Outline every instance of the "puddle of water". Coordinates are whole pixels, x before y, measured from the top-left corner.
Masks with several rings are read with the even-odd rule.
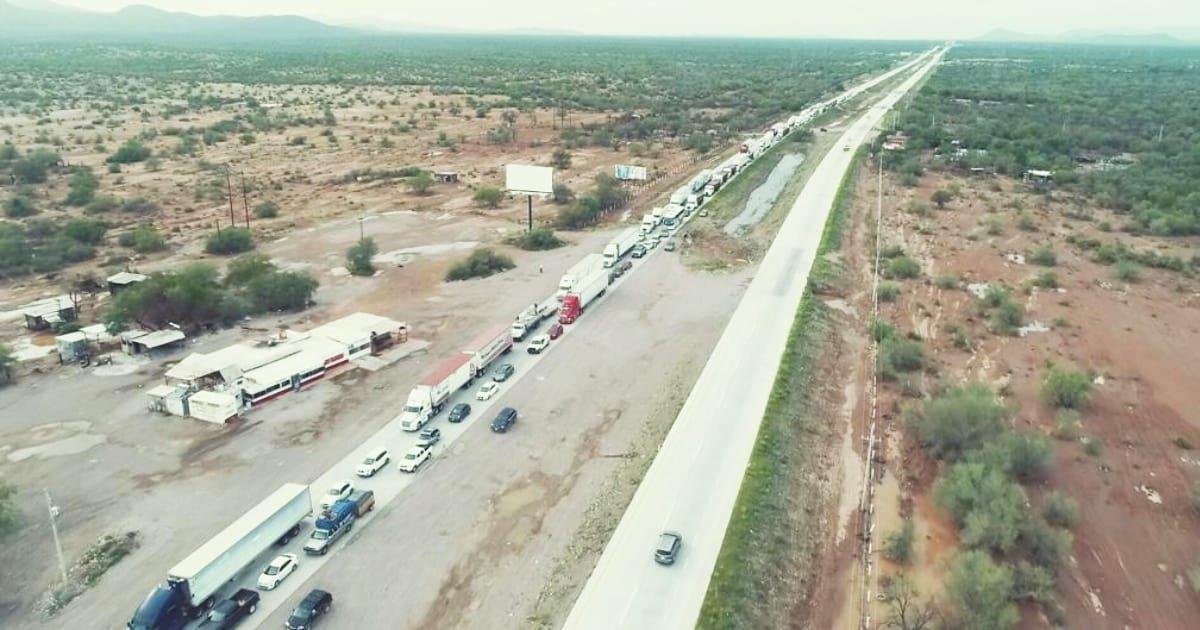
[[[40,445],[16,450],[8,454],[7,458],[8,462],[20,462],[35,457],[42,459],[77,454],[104,443],[108,440],[105,435],[92,433],[82,433],[70,437]]]
[[[724,230],[727,234],[732,236],[751,227],[759,222],[771,208],[796,170],[804,160],[804,154],[785,154],[772,171],[764,183],[754,190],[750,195],[742,212],[725,226]]]
[[[458,251],[473,250],[479,243],[475,241],[458,241],[460,242],[444,243],[413,247],[382,253],[373,257],[372,262],[379,264],[404,264],[411,261],[417,255],[434,255]]]

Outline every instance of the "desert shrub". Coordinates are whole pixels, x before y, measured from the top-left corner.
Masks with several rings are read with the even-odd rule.
[[[122,203],[120,207],[121,211],[126,213],[146,215],[156,213],[161,210],[160,206],[154,202],[141,197],[136,197]]]
[[[1121,281],[1131,283],[1135,283],[1139,281],[1141,277],[1141,268],[1134,262],[1127,260],[1122,260],[1115,263],[1112,268],[1112,273],[1114,278]]]
[[[373,258],[378,252],[378,248],[375,242],[372,238],[364,238],[351,247],[348,251],[346,256],[347,260],[347,268],[352,275],[361,276],[368,276],[373,275],[375,271],[375,267],[373,263]]]
[[[503,193],[499,188],[488,186],[482,186],[476,190],[473,196],[473,200],[479,205],[490,208],[498,208],[503,198]]]
[[[911,519],[906,519],[900,528],[885,537],[882,547],[883,553],[888,559],[898,564],[906,565],[911,561],[913,553],[915,540],[915,527]]]
[[[245,284],[245,295],[255,312],[268,312],[300,310],[308,306],[318,285],[317,281],[306,272],[300,271],[273,271],[253,278]]]
[[[30,195],[19,192],[10,197],[5,203],[5,215],[10,218],[22,218],[32,216],[38,213],[36,205],[33,199]]]
[[[1012,549],[1020,533],[1025,514],[1025,495],[1023,489],[1000,470],[983,463],[961,462],[953,465],[936,483],[934,493],[937,504],[950,514],[960,528],[963,543],[970,548],[982,548],[997,552],[1006,552]]]
[[[1050,526],[1042,518],[1035,516],[1025,519],[1021,526],[1017,545],[1018,551],[1036,565],[1053,570],[1069,552],[1072,541],[1070,532]]]
[[[427,171],[422,170],[407,179],[407,184],[412,192],[419,195],[427,195],[434,182],[431,174]]]
[[[904,255],[905,251],[901,245],[897,244],[887,244],[880,251],[880,257],[887,259],[892,259]]]
[[[1025,324],[1025,314],[1024,307],[1010,299],[1001,304],[992,315],[990,322],[993,330],[1000,334],[1015,336],[1018,332],[1019,328]]]
[[[939,288],[946,290],[952,290],[960,288],[961,282],[957,276],[950,274],[938,276],[935,280],[935,285]]]
[[[1034,286],[1045,289],[1057,289],[1060,285],[1058,277],[1055,272],[1047,270],[1039,273],[1032,282]]]
[[[970,460],[986,464],[990,467],[1002,471],[1011,477],[1022,482],[1044,479],[1054,463],[1054,449],[1046,439],[1040,435],[1033,433],[1006,432],[997,438],[989,441],[978,450],[971,454]]]
[[[871,322],[869,331],[874,341],[878,343],[894,336],[896,332],[895,328],[883,320],[876,319]]]
[[[1049,492],[1044,498],[1042,506],[1042,514],[1047,523],[1055,527],[1072,528],[1078,523],[1078,510],[1076,500],[1058,491]]]
[[[487,277],[514,268],[515,264],[511,258],[487,248],[475,251],[465,259],[453,265],[446,274],[446,281],[458,281],[470,279]]]
[[[886,268],[886,274],[889,278],[898,279],[911,279],[920,276],[921,272],[921,266],[916,260],[906,256],[899,256],[889,261]]]
[[[943,189],[938,189],[933,192],[931,196],[931,201],[940,209],[944,209],[946,204],[953,200],[954,196],[950,191]]]
[[[253,211],[256,217],[261,219],[276,218],[279,214],[279,205],[276,201],[268,200],[259,203],[255,206]]]
[[[62,234],[81,243],[92,245],[98,244],[103,238],[109,227],[107,223],[102,221],[91,219],[74,219],[66,222],[62,227]]]
[[[223,281],[225,285],[240,287],[247,285],[250,281],[260,276],[271,273],[277,270],[276,265],[264,254],[252,253],[237,257],[227,265]]]
[[[980,301],[984,308],[995,308],[1000,306],[1006,302],[1011,301],[1011,295],[1005,287],[998,285],[989,285]]]
[[[1013,589],[1013,577],[1010,569],[993,561],[987,553],[979,551],[967,551],[960,554],[951,562],[947,576],[945,597],[947,609],[948,627],[970,628],[974,630],[1003,630],[1014,627],[1019,622],[1019,614],[1016,605],[1009,600]]]
[[[1037,224],[1033,217],[1027,213],[1022,213],[1019,217],[1017,223],[1018,228],[1023,231],[1032,232],[1037,230]]]
[[[1044,378],[1041,389],[1041,395],[1046,402],[1058,408],[1073,409],[1079,410],[1087,406],[1093,386],[1091,378],[1085,373],[1070,371],[1054,366],[1048,372]]]
[[[1053,248],[1048,245],[1040,247],[1030,254],[1029,261],[1037,265],[1050,267],[1057,265],[1057,255]]]
[[[567,185],[556,182],[553,186],[553,200],[555,204],[561,205],[569,203],[575,198],[575,194]]]
[[[245,252],[254,248],[253,236],[249,229],[243,228],[229,228],[211,235],[206,242],[205,249],[207,253],[219,255],[230,255]]]
[[[979,383],[972,383],[948,390],[911,411],[908,415],[908,420],[915,429],[918,437],[935,457],[955,462],[968,452],[980,447],[1003,432],[1010,410],[1000,403],[988,387]]]
[[[111,164],[124,164],[140,162],[149,158],[152,154],[151,150],[136,139],[131,139],[127,141],[111,156],[106,160]]]
[[[69,181],[69,192],[65,200],[66,205],[77,206],[85,206],[93,200],[99,185],[99,181],[90,169],[84,168],[76,168]]]
[[[116,210],[121,207],[122,201],[118,198],[111,195],[99,195],[86,205],[84,212],[91,214],[104,213]]]
[[[121,246],[130,248],[140,253],[148,253],[166,250],[166,242],[154,225],[144,224],[122,234],[118,238],[118,242]]]
[[[883,340],[880,347],[877,369],[882,378],[894,379],[898,373],[911,372],[921,369],[924,365],[924,350],[920,343],[913,340],[897,336],[892,336]]]
[[[557,236],[551,228],[545,227],[539,227],[530,231],[526,231],[507,240],[508,243],[521,249],[528,251],[541,251],[554,249],[562,246],[566,243]]]
[[[891,302],[897,299],[900,293],[900,285],[894,282],[879,282],[877,289],[877,297],[880,302]]]

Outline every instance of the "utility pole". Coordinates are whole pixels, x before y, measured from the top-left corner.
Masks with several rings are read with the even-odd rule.
[[[532,232],[533,228],[532,209],[532,194],[527,195],[528,207],[528,231]]]
[[[227,197],[229,205],[231,227],[236,227],[236,223],[234,213],[234,209],[232,195],[230,172],[228,165],[226,165],[227,193]]]
[[[47,489],[43,489],[47,505],[51,528],[59,566],[63,582],[65,583],[68,578],[56,524],[56,519],[59,512],[59,508],[53,504],[51,497]]]
[[[247,229],[249,229],[250,223],[248,207],[248,197],[246,184],[244,176],[244,172],[240,168],[239,172],[240,174],[242,191],[244,206],[245,224]]]

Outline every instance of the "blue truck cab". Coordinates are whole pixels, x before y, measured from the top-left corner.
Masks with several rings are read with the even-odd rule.
[[[148,594],[136,611],[133,617],[127,624],[128,630],[182,630],[189,621],[190,606],[186,594],[180,591],[186,586],[169,582],[161,584]]]

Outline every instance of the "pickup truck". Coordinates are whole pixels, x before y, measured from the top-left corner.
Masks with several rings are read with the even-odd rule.
[[[303,548],[306,554],[313,555],[325,555],[334,542],[352,529],[353,523],[358,515],[358,505],[347,499],[342,499],[333,504],[328,511],[316,520],[315,528]]]
[[[244,588],[238,590],[231,598],[219,602],[205,617],[197,627],[198,630],[226,630],[234,627],[246,617],[253,614],[256,610],[260,599],[259,593],[253,590]]]

